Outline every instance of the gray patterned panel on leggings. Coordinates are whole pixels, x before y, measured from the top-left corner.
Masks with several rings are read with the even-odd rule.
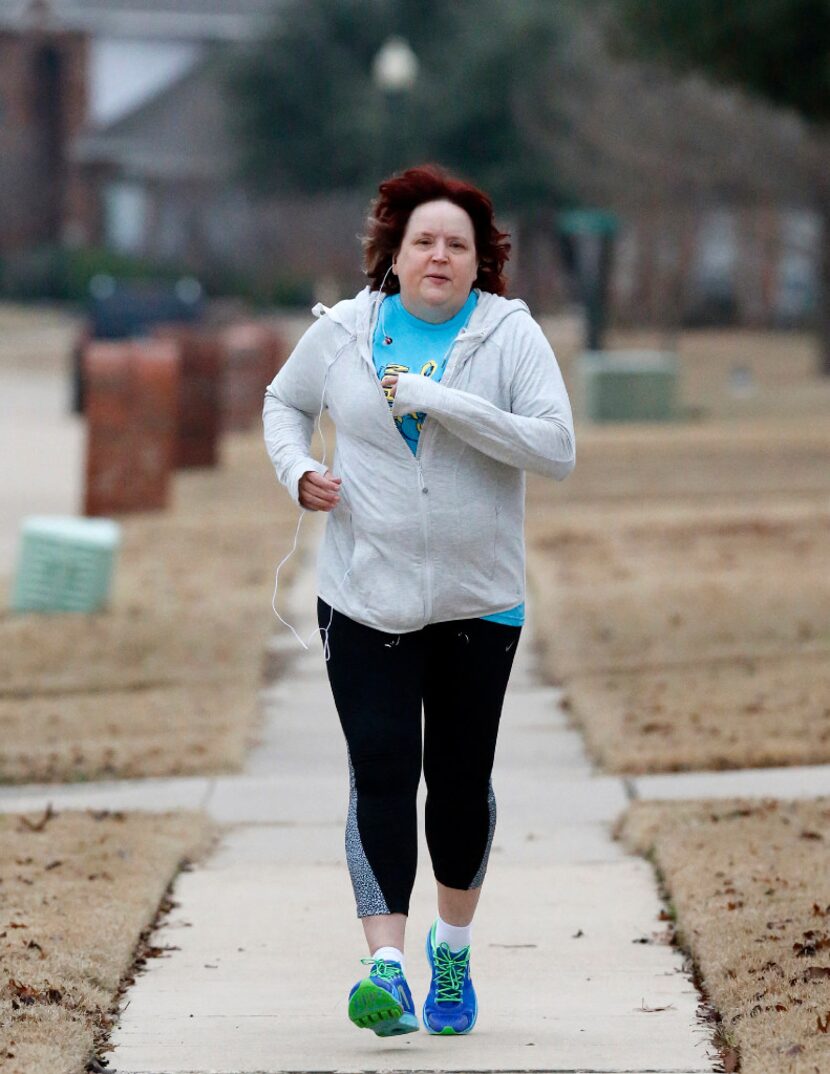
[[[357,917],[391,913],[364,850],[357,822],[357,796],[355,775],[350,756],[347,751],[349,768],[350,788],[349,805],[345,835],[345,845],[347,861],[357,906]]]
[[[492,784],[490,780],[488,788],[489,829],[487,842],[480,866],[470,886],[470,890],[482,886],[486,870],[495,830],[497,813],[496,806],[496,801]]]

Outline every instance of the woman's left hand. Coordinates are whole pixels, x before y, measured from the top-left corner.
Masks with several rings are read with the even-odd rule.
[[[396,388],[398,377],[394,374],[386,374],[381,381],[382,386],[386,391],[387,398],[394,399],[396,392]]]

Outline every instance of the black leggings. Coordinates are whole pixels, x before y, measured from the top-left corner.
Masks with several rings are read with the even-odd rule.
[[[350,796],[346,835],[346,853],[359,916],[407,912],[417,866],[417,825],[416,796],[421,774],[423,705],[423,769],[427,789],[425,830],[435,878],[446,886],[459,889],[478,888],[483,881],[495,827],[496,804],[490,779],[502,706],[521,628],[476,618],[431,624],[418,631],[396,635],[369,628],[334,610],[318,596],[318,625],[329,625],[327,672],[349,754]]]

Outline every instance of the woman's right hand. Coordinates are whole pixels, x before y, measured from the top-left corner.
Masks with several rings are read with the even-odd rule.
[[[298,493],[300,505],[307,510],[316,510],[329,511],[336,507],[339,501],[339,489],[341,478],[335,477],[330,470],[326,470],[325,474],[321,475],[316,471],[306,471],[300,479],[298,487]]]

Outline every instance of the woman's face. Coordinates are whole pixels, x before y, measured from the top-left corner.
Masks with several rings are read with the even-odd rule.
[[[449,200],[438,200],[420,204],[411,212],[399,250],[393,261],[393,270],[399,278],[402,305],[415,316],[435,324],[447,320],[458,312],[467,300],[478,272],[473,224],[466,211]]]

